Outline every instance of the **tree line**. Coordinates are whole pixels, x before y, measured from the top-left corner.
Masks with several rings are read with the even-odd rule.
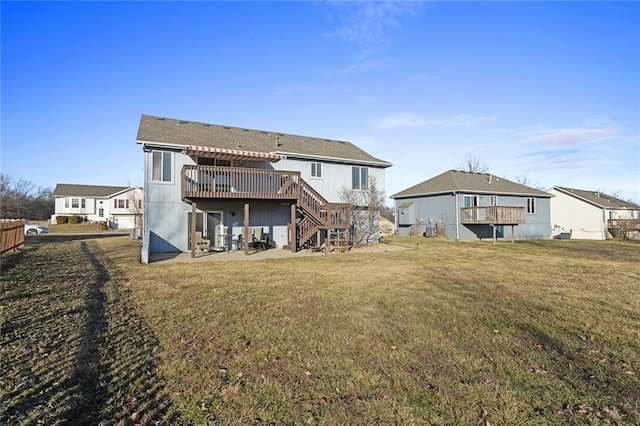
[[[48,220],[55,213],[55,204],[51,188],[46,188],[38,186],[32,182],[21,178],[15,179],[10,176],[0,173],[0,218],[11,219]]]

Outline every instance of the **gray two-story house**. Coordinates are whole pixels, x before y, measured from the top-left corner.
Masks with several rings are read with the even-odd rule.
[[[460,241],[486,238],[531,239],[549,239],[551,235],[550,214],[550,194],[491,174],[450,170],[390,196],[395,202],[396,220],[396,232],[400,235],[415,234],[429,236],[439,235]]]
[[[370,176],[375,178],[379,187],[385,188],[385,169],[392,164],[374,157],[349,142],[143,115],[138,129],[137,140],[144,150],[144,228],[142,261],[147,263],[151,254],[194,251],[192,242],[197,235],[208,239],[213,250],[228,250],[246,246],[258,226],[262,238],[267,240],[269,247],[286,248],[295,252],[311,242],[315,245],[322,244],[332,232],[349,229],[351,206],[339,202],[342,189],[367,190]]]

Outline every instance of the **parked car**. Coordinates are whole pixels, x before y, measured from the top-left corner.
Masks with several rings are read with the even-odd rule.
[[[48,227],[41,225],[26,223],[25,226],[25,235],[38,234],[44,234],[48,233]]]

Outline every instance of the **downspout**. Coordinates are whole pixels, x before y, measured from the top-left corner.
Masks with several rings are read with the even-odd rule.
[[[150,235],[148,224],[148,210],[149,200],[148,181],[147,177],[149,169],[149,151],[143,146],[144,165],[143,188],[143,232],[142,239],[141,258],[141,262],[145,264],[149,263]]]
[[[455,190],[453,192],[455,199],[455,214],[456,220],[455,218],[456,233],[456,237],[455,241],[459,241],[459,203],[458,194]]]

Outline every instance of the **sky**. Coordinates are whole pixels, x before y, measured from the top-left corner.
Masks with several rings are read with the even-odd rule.
[[[53,189],[57,183],[122,186],[143,184],[143,153],[135,138],[141,114],[315,137],[350,141],[374,156],[394,164],[386,172],[385,192],[387,197],[448,170],[461,168],[469,155],[482,161],[490,173],[546,190],[555,185],[603,192],[640,203],[640,2],[475,2],[441,1],[151,2],[1,2],[1,130],[0,163],[2,174]]]

